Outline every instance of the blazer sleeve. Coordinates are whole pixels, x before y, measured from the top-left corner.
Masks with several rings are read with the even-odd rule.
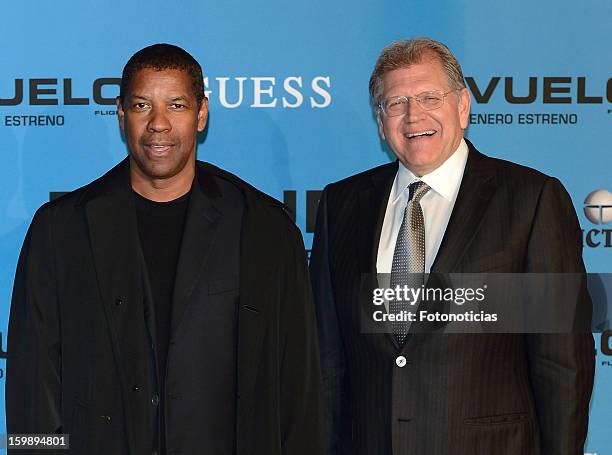
[[[60,324],[54,267],[53,242],[51,232],[50,211],[43,206],[35,215],[24,241],[18,261],[10,309],[5,398],[6,408],[7,433],[62,433],[61,411]],[[14,453],[24,453],[23,449]]]
[[[323,383],[323,397],[325,405],[325,428],[328,455],[335,455],[338,450],[338,442],[341,425],[342,405],[344,390],[345,360],[333,291],[330,271],[329,252],[327,187],[321,195],[317,213],[316,224],[310,261],[310,273],[316,312]]]
[[[285,262],[282,268],[284,272],[282,330],[280,377],[282,454],[287,455],[323,455],[324,451],[321,402],[321,373],[319,359],[315,317],[304,245],[299,231],[292,223],[287,247],[284,254]]]
[[[584,316],[573,334],[531,334],[527,336],[530,375],[536,406],[541,437],[541,453],[553,455],[583,455],[588,426],[589,405],[593,384],[595,364],[594,342],[590,329],[592,306],[586,286],[586,275],[578,293],[577,313]],[[526,272],[545,273],[577,273],[585,275],[585,270],[582,258],[581,231],[570,197],[557,179],[548,179],[541,192],[531,231],[526,258]]]

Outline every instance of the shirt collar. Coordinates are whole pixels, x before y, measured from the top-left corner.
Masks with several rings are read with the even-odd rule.
[[[460,184],[467,159],[468,152],[468,148],[464,139],[462,138],[458,147],[454,153],[440,166],[433,171],[419,178],[416,176],[400,162],[393,189],[393,197],[392,201],[395,202],[400,198],[408,186],[414,182],[420,180],[424,182],[433,190],[447,200],[451,202],[457,188]]]

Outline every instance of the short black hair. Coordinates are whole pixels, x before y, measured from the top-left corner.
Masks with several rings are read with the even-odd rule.
[[[169,69],[173,69],[185,71],[191,79],[193,92],[199,105],[200,105],[205,96],[204,91],[202,68],[192,55],[183,49],[174,45],[163,43],[159,43],[144,48],[135,53],[128,61],[123,70],[120,88],[120,99],[123,101],[129,90],[133,77],[139,70],[149,68],[158,71]]]

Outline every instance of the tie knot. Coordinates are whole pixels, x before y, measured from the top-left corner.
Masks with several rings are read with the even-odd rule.
[[[414,201],[414,203],[419,203],[421,198],[425,195],[430,188],[428,185],[421,181],[417,181],[409,185],[409,201]]]

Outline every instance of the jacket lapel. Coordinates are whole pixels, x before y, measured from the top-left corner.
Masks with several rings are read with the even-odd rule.
[[[135,209],[129,181],[129,160],[125,159],[102,178],[92,184],[84,196],[83,203],[89,231],[93,261],[104,313],[106,318],[114,356],[125,406],[126,422],[131,422],[127,386],[131,381],[140,379],[146,371],[146,355],[148,348],[144,334],[142,279]],[[134,443],[128,428],[129,443],[132,447]]]
[[[483,215],[495,191],[494,171],[487,166],[486,157],[477,151],[471,143],[466,140],[469,150],[466,166],[455,204],[438,252],[431,269],[431,273],[447,273],[453,271],[467,250],[480,227],[483,219]]]
[[[494,173],[487,165],[487,158],[476,150],[474,146],[466,139],[469,151],[466,165],[457,197],[449,222],[443,236],[441,244],[427,280],[427,287],[440,288],[447,287],[444,274],[454,271],[456,266],[462,258],[480,228],[483,219],[483,215],[495,191],[495,182]],[[411,324],[408,336],[404,348],[411,345],[412,335],[416,333],[431,333],[442,328],[446,323],[417,322]],[[420,304],[417,311],[425,308],[429,311],[448,312],[447,306],[442,302],[431,302],[426,305]]]
[[[134,203],[129,182],[129,163],[126,159],[95,184],[85,196],[85,209],[99,290],[112,333],[121,336],[130,336],[130,331],[125,329],[122,325],[126,308],[142,307],[142,294],[140,252]]]
[[[199,177],[205,174],[224,179],[234,184],[243,191],[245,198],[240,238],[240,292],[238,314],[238,338],[237,343],[238,359],[237,363],[238,393],[237,407],[238,425],[237,435],[241,434],[241,423],[250,421],[255,398],[254,389],[263,348],[263,337],[267,321],[275,316],[265,314],[273,309],[268,308],[268,302],[276,298],[270,295],[271,290],[276,288],[279,284],[271,280],[278,280],[278,254],[276,254],[277,234],[274,230],[264,229],[271,224],[267,218],[268,210],[264,210],[266,202],[261,202],[260,197],[253,195],[258,192],[230,174],[208,163],[198,163]],[[281,205],[269,197],[269,205]],[[214,221],[208,220],[213,225]]]
[[[180,333],[178,327],[183,319],[192,294],[197,283],[201,280],[209,254],[210,248],[216,238],[219,220],[222,215],[221,204],[215,202],[222,196],[214,182],[200,167],[196,166],[196,178],[191,192],[188,210],[186,217],[176,275],[173,296],[171,331],[173,337]]]
[[[360,266],[359,270],[361,274],[365,273],[371,278],[371,282],[363,282],[363,276],[360,276],[360,293],[365,302],[372,294],[372,288],[381,286],[375,279],[377,271],[377,262],[378,248],[388,200],[399,164],[395,162],[383,168],[382,172],[377,173],[372,176],[370,187],[361,190],[359,194],[359,242]],[[390,330],[390,325],[384,337],[377,336],[373,339],[386,345],[385,338],[397,349],[399,345]],[[367,314],[359,316],[367,319]]]
[[[376,273],[376,266],[378,247],[388,199],[398,166],[397,162],[384,167],[381,172],[375,174],[371,179],[371,186],[361,190],[359,193],[358,219],[359,239],[360,269],[361,273]]]
[[[472,144],[466,140],[469,150],[467,161],[457,198],[437,255],[432,266],[427,282],[427,287],[438,288],[444,288],[450,286],[445,275],[456,270],[456,266],[470,246],[481,226],[483,215],[496,189],[494,171],[487,166],[487,158],[476,150]],[[412,339],[411,335],[417,333],[430,333],[441,330],[447,323],[433,322],[417,322],[411,325],[408,340]],[[426,309],[431,312],[437,311],[444,313],[449,311],[448,304],[444,302],[429,302],[424,306],[420,305],[418,309]]]

